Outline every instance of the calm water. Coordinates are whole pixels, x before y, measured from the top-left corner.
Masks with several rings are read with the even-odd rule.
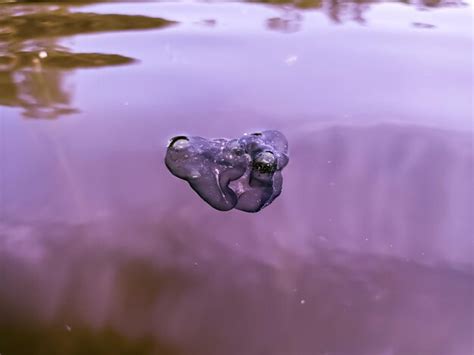
[[[109,3],[70,6],[47,4],[0,4],[0,354],[318,355],[470,355],[474,353],[473,139],[473,10],[471,4],[456,1],[378,2],[332,0],[277,4],[234,2],[177,2]],[[290,164],[285,168],[283,193],[273,204],[258,214],[213,211],[183,182],[169,174],[162,161],[169,136],[184,134],[229,138],[260,129],[281,129],[290,143]],[[75,12],[152,16],[178,22],[162,28],[126,31],[73,29],[74,16],[48,35],[28,17],[26,28],[9,22],[13,15],[29,16],[49,12],[71,17]],[[76,53],[95,53],[92,60]]]

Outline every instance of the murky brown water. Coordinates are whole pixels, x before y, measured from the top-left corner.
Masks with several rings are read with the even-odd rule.
[[[429,1],[413,3],[349,1],[301,1],[295,4],[216,2],[106,3],[77,6],[25,4],[0,4],[0,354],[321,355],[469,355],[474,353],[473,143],[472,138],[473,42],[471,5],[455,1]],[[290,164],[285,168],[283,193],[273,204],[257,214],[214,211],[184,183],[171,175],[162,162],[168,137],[181,133],[212,137],[230,137],[265,128],[282,130],[290,142]],[[104,17],[99,14],[143,15],[164,18],[177,24],[135,17]]]

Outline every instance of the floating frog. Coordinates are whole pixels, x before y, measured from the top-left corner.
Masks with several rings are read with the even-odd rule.
[[[283,182],[282,169],[289,163],[288,150],[288,143],[285,137],[281,132],[274,130],[269,130],[256,133],[246,134],[236,139],[207,139],[196,136],[176,136],[171,139],[168,145],[165,159],[165,163],[172,174],[187,181],[190,185],[206,202],[217,210],[226,211],[234,208],[247,212],[257,212],[267,206],[277,197],[281,194]]]

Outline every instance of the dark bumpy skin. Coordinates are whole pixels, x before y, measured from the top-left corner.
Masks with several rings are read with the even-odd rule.
[[[256,212],[269,205],[281,193],[283,180],[281,170],[288,164],[288,142],[282,133],[273,130],[258,133],[246,134],[238,139],[213,139],[209,140],[199,137],[176,136],[171,139],[167,149],[165,163],[172,174],[189,182],[192,188],[209,204],[218,210],[225,211],[235,208],[247,212]]]

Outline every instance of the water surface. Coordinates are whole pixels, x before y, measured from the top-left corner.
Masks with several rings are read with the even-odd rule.
[[[293,3],[227,2],[169,2],[66,4],[0,4],[3,20],[18,16],[39,16],[39,30],[22,32],[11,21],[0,26],[0,354],[70,354],[317,355],[471,355],[473,348],[474,277],[473,266],[473,160],[472,129],[473,45],[471,4],[451,1],[403,2],[302,1]],[[211,137],[231,137],[261,129],[280,129],[290,140],[290,164],[285,168],[283,193],[271,206],[256,214],[214,211],[181,181],[170,175],[163,163],[168,138],[179,133]],[[109,14],[157,17],[167,22],[127,16],[117,22]],[[57,15],[45,23],[44,10]],[[62,21],[74,21],[76,26],[66,26]]]

